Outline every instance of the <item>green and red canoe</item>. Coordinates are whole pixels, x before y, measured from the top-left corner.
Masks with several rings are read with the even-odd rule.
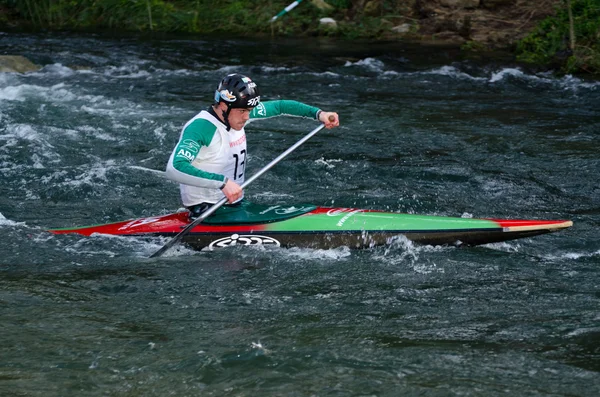
[[[573,226],[570,220],[526,220],[488,219],[419,215],[350,208],[332,208],[303,205],[286,206],[282,205],[258,205],[245,201],[241,204],[222,207],[194,228],[183,238],[183,242],[195,249],[211,249],[239,245],[257,245],[290,247],[331,248],[342,246],[353,248],[366,248],[389,243],[394,237],[402,236],[415,243],[425,245],[462,245],[471,246],[530,237],[557,231]],[[79,234],[83,235],[102,234],[126,236],[173,237],[190,224],[189,213],[185,211],[166,215],[142,218],[107,224],[82,227],[49,230],[56,234]]]

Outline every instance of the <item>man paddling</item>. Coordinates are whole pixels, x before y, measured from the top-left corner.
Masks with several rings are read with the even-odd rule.
[[[181,198],[184,206],[189,209],[193,219],[225,196],[230,204],[238,202],[243,198],[243,190],[240,185],[244,182],[244,178],[247,153],[244,126],[250,120],[266,118],[283,115],[288,115],[312,118],[324,123],[326,128],[333,128],[339,126],[338,114],[334,112],[326,112],[319,109],[296,101],[280,100],[261,102],[258,87],[250,78],[239,74],[230,74],[221,81],[215,93],[213,105],[195,116],[184,125],[178,142],[170,157],[166,172],[167,177],[180,183]]]

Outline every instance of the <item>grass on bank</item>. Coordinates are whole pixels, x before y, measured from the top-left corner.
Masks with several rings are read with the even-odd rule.
[[[90,30],[99,29],[195,33],[224,33],[230,36],[261,36],[332,35],[347,38],[379,38],[394,24],[410,20],[414,0],[399,1],[387,0],[370,1],[354,0],[328,0],[329,10],[323,11],[307,0],[272,25],[270,19],[293,0],[222,0],[218,1],[210,0],[0,0],[0,25],[39,28],[55,30]],[[517,56],[520,61],[550,66],[565,73],[585,72],[600,75],[600,0],[563,0],[563,4],[556,10],[555,15],[543,20],[527,37],[520,41],[517,47]],[[317,20],[323,16],[330,16],[338,21],[338,30],[320,29]]]
[[[333,34],[335,32],[320,30],[316,21],[325,16],[332,17],[339,21],[339,28],[335,33],[340,36],[375,37],[382,32],[381,17],[388,16],[397,19],[410,8],[411,1],[378,0],[376,9],[370,12],[362,7],[358,11],[358,6],[365,2],[353,0],[327,0],[325,10],[320,9],[307,0],[275,23],[271,24],[271,18],[290,4],[293,0],[257,0],[253,1],[239,0],[101,0],[0,0],[0,24],[10,25],[11,21],[37,28],[65,30],[103,28],[122,30],[199,33],[224,33],[232,35],[271,35]]]
[[[526,37],[520,41],[517,47],[517,54],[520,61],[542,65],[549,65],[559,69],[565,73],[576,73],[582,71],[593,74],[600,75],[600,0],[564,0],[562,6],[557,9],[555,15],[547,18],[539,23],[537,27]]]

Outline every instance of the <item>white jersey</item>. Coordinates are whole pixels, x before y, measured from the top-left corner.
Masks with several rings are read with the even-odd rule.
[[[180,183],[180,189],[183,205],[187,207],[204,202],[215,203],[225,196],[220,189],[223,185],[226,177],[240,185],[244,182],[246,159],[246,137],[244,129],[238,130],[227,130],[225,125],[207,111],[202,111],[185,124],[182,130],[179,142],[172,153],[167,168],[167,177]]]

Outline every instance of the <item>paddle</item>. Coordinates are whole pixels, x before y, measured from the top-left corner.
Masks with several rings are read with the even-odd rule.
[[[183,237],[196,226],[209,216],[213,214],[220,207],[227,202],[227,198],[224,197],[203,213],[168,242],[160,249],[150,256],[150,258],[160,257],[165,252],[177,243],[182,240]],[[243,183],[240,187],[243,189],[266,172],[281,160],[325,127],[325,125],[321,124],[297,142],[259,171]],[[336,119],[331,115],[328,120],[333,121]]]

